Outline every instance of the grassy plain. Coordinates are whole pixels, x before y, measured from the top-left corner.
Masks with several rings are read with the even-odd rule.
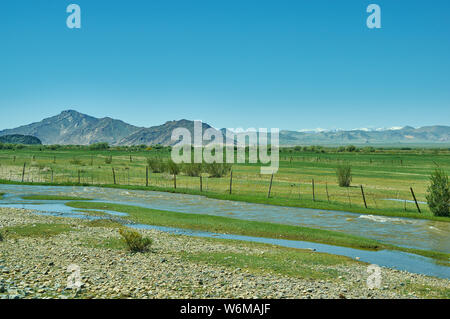
[[[308,151],[299,151],[292,148],[282,149],[280,153],[280,170],[274,175],[270,198],[267,197],[271,176],[267,175],[260,175],[260,164],[233,164],[232,194],[229,195],[230,175],[219,178],[208,178],[207,173],[202,176],[202,192],[200,192],[200,178],[181,175],[177,176],[177,190],[174,189],[173,177],[167,173],[149,173],[148,186],[146,188],[146,173],[147,157],[169,158],[170,152],[167,148],[135,151],[115,150],[98,151],[83,149],[41,150],[38,146],[15,150],[0,150],[0,178],[2,183],[20,182],[31,183],[39,183],[59,185],[91,185],[176,192],[202,195],[215,198],[279,205],[338,210],[392,216],[432,219],[449,221],[449,218],[438,218],[433,216],[424,202],[430,173],[438,166],[450,173],[450,150],[417,149],[407,150],[395,149],[370,152],[339,152],[335,149],[326,149],[325,153]],[[351,187],[338,187],[335,170],[340,163],[348,163],[352,166],[353,179]],[[421,214],[417,209],[410,190],[411,186],[419,203]],[[363,187],[367,208],[365,207],[360,185]],[[314,197],[312,184],[314,179]],[[23,169],[25,162],[25,174]],[[110,157],[112,162],[108,163]]]

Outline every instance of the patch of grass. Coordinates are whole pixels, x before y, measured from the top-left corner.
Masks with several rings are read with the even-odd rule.
[[[70,196],[48,195],[28,195],[26,196],[22,196],[22,199],[29,200],[58,200],[65,201],[73,200],[84,201],[91,200],[93,199],[80,197]]]
[[[6,193],[0,193],[0,200],[3,199],[3,195]]]
[[[420,297],[425,298],[446,299],[450,299],[450,287],[435,287],[427,285],[418,284],[414,284],[409,281],[407,281],[401,290],[405,294],[412,292]]]
[[[69,225],[65,224],[28,224],[30,225],[25,225],[9,227],[4,228],[4,234],[6,238],[32,237],[39,237],[46,238],[58,235],[65,232],[77,230]]]
[[[254,221],[248,221],[218,216],[172,212],[126,205],[94,202],[71,202],[66,204],[71,207],[85,209],[104,209],[130,214],[127,218],[135,222],[139,223],[162,226],[174,227],[223,233],[272,238],[296,240],[309,241],[341,246],[365,249],[379,249],[382,245],[378,242],[373,240],[338,232],[308,228],[304,227]]]
[[[109,238],[105,239],[93,238],[84,238],[83,241],[82,245],[88,247],[106,249],[124,250],[128,248],[127,247],[125,243],[122,239],[118,238]]]
[[[93,220],[86,223],[87,226],[91,227],[95,227],[114,228],[120,228],[124,227],[123,225],[116,221],[109,219],[95,219],[97,220]]]

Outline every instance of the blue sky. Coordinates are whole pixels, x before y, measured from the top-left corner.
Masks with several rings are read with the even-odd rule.
[[[450,2],[446,0],[422,1],[391,0],[387,1],[333,0],[146,0],[114,1],[92,0],[10,0],[2,2],[0,13],[0,129],[14,127],[54,115],[65,109],[73,109],[98,117],[108,116],[141,126],[157,125],[173,119],[200,119],[216,127],[277,127],[281,129],[383,127],[407,125],[420,126],[437,124],[450,125]],[[77,31],[66,27],[66,8],[71,2],[80,5],[82,12],[82,28]],[[373,30],[366,28],[366,7],[371,3],[379,4],[382,11],[382,29]]]

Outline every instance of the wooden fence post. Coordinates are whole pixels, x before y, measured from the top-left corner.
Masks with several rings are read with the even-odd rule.
[[[313,201],[315,201],[315,188],[314,179],[312,179],[312,191]]]
[[[328,188],[327,181],[326,183],[326,191],[328,203],[330,202]]]
[[[270,198],[271,189],[272,187],[273,177],[273,173],[272,173],[270,182],[269,187],[268,194],[268,198]]]
[[[202,176],[201,175],[199,176],[200,180],[200,192],[202,192]]]
[[[24,178],[25,172],[26,163],[25,162],[23,166],[22,177],[22,182],[24,182]]]
[[[174,189],[176,189],[176,174],[174,174]]]
[[[421,213],[421,211],[417,201],[412,187],[410,187],[410,190],[414,200],[419,213]]]
[[[150,167],[146,166],[146,187],[148,187],[148,182],[149,172],[149,168]]]
[[[299,182],[299,200],[301,197],[301,182]]]
[[[367,205],[364,192],[363,187],[364,186],[360,185],[362,195],[365,207],[367,210]]]
[[[116,183],[116,179],[114,167],[112,167],[113,181],[114,186]]]
[[[80,170],[78,170],[78,183],[79,185],[81,181],[80,178]]]
[[[233,175],[231,170],[230,175],[230,181],[229,190],[229,194],[232,194],[232,183]]]

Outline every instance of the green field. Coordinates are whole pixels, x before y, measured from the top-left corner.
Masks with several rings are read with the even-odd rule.
[[[450,150],[412,149],[404,150],[398,149],[352,152],[338,152],[335,148],[323,149],[319,152],[305,151],[292,148],[280,149],[280,170],[274,175],[270,198],[267,198],[271,175],[260,175],[260,164],[233,164],[232,195],[229,194],[230,175],[219,178],[208,178],[208,174],[203,174],[202,183],[202,192],[200,192],[200,178],[181,175],[177,175],[177,190],[174,189],[173,176],[167,173],[155,173],[149,172],[148,187],[146,187],[146,172],[147,158],[152,157],[169,158],[170,152],[169,148],[138,149],[132,150],[114,149],[98,151],[80,147],[51,150],[47,147],[38,146],[12,150],[0,150],[0,178],[3,183],[15,182],[35,183],[46,183],[72,185],[80,184],[167,191],[196,194],[219,198],[280,205],[329,209],[395,216],[444,220],[450,219],[432,215],[426,204],[419,203],[421,214],[416,207],[410,190],[412,186],[418,201],[424,202],[430,173],[438,166],[450,173]],[[335,170],[338,165],[345,162],[352,166],[353,179],[351,187],[338,187]],[[365,208],[360,185],[363,186],[367,208]],[[312,184],[314,179],[314,197]],[[390,198],[398,201],[384,200]]]

